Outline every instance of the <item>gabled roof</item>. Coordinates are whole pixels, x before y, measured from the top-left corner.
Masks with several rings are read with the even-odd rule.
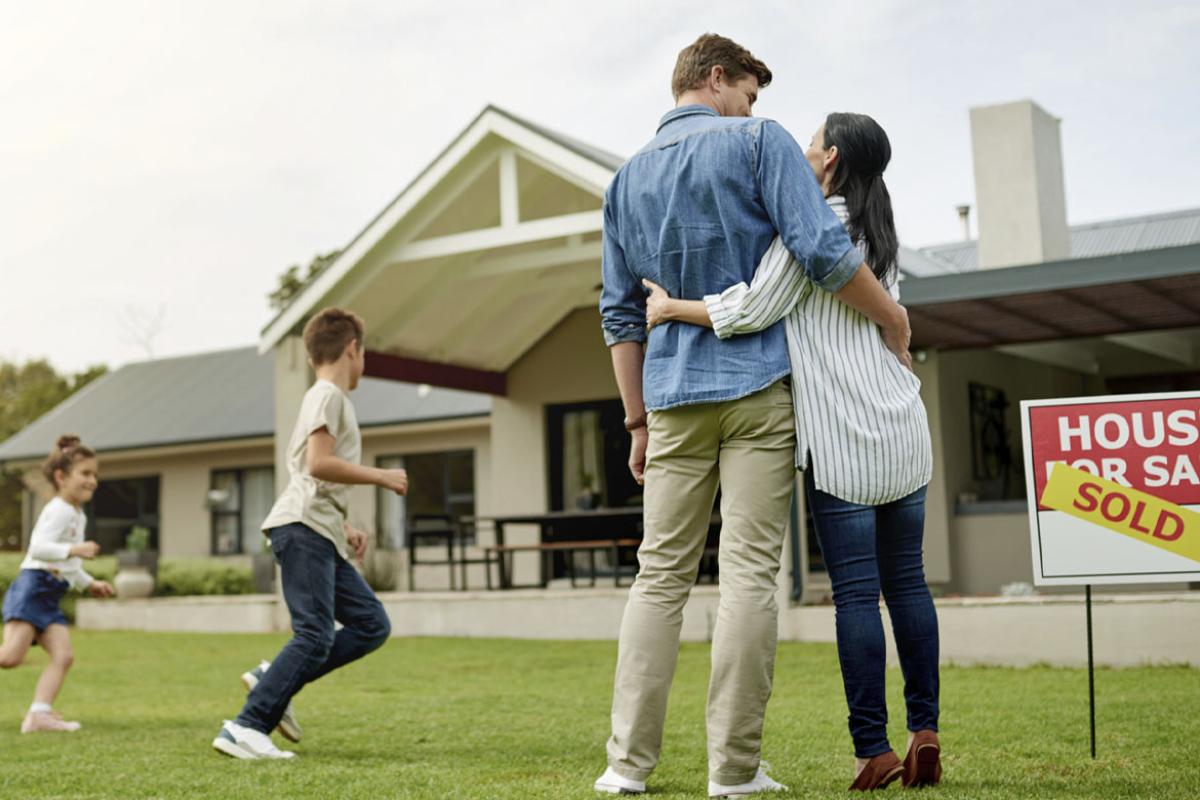
[[[579,154],[594,161],[599,164],[608,168],[614,172],[623,165],[626,159],[578,139],[539,125],[513,113],[490,104],[487,108],[550,139]]]
[[[1070,258],[1077,259],[1140,252],[1200,243],[1200,208],[1187,210],[1138,216],[1071,226],[1069,230],[1071,253]],[[965,272],[978,270],[978,240],[970,240],[920,248],[920,253],[945,267],[945,272]]]
[[[625,159],[581,141],[536,124],[493,105],[488,105],[468,124],[464,130],[343,248],[338,256],[263,328],[259,351],[266,352],[287,335],[381,242],[466,159],[484,139],[493,136],[503,139],[526,154],[535,156],[545,165],[549,165],[598,196],[602,195],[612,176]]]
[[[237,349],[134,363],[104,375],[0,445],[0,462],[43,458],[60,434],[75,433],[99,452],[255,438],[274,434],[274,356],[259,356],[253,346]],[[441,389],[424,389],[412,384],[364,378],[352,397],[360,425],[364,428],[403,423],[489,415],[492,400],[485,395]]]

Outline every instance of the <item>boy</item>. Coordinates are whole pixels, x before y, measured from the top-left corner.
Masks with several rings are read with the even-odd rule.
[[[235,722],[226,721],[212,744],[219,752],[241,759],[290,759],[296,754],[276,748],[268,734],[277,727],[290,741],[300,741],[300,731],[290,707],[291,698],[306,684],[379,648],[391,633],[385,609],[349,560],[351,551],[360,561],[367,547],[367,535],[345,523],[351,484],[373,484],[405,495],[408,487],[406,471],[361,467],[361,435],[348,393],[356,388],[365,368],[364,323],[355,313],[328,307],[309,320],[302,334],[317,380],[305,395],[288,448],[289,482],[262,525],[281,570],[283,595],[292,618],[293,637],[271,663],[266,662],[242,676],[250,694]],[[335,632],[334,619],[344,626]]]

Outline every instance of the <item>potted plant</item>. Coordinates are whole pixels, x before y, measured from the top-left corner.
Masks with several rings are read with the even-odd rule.
[[[133,526],[126,538],[125,547],[117,552],[118,571],[114,583],[119,597],[124,598],[148,597],[152,595],[157,574],[158,552],[149,548],[150,538],[150,530],[142,526]]]

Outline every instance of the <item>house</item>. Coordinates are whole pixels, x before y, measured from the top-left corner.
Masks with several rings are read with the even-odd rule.
[[[132,365],[96,383],[0,447],[0,460],[30,468],[59,432],[76,431],[102,451],[104,481],[121,480],[122,512],[96,521],[114,541],[123,525],[154,520],[167,556],[251,551],[271,480],[280,483],[286,439],[311,376],[298,334],[309,315],[330,304],[354,308],[367,320],[367,381],[354,399],[364,422],[364,461],[409,466],[414,488],[406,503],[362,487],[353,498],[357,523],[375,529],[378,547],[396,547],[404,540],[403,519],[419,508],[484,516],[552,511],[594,501],[608,507],[637,506],[641,496],[626,467],[628,440],[598,313],[603,191],[623,159],[489,105],[264,328],[257,349]],[[1196,388],[1200,383],[1200,209],[1067,226],[1057,120],[1029,101],[971,110],[980,238],[901,252],[902,300],[911,313],[915,363],[934,438],[935,471],[928,493],[925,549],[928,581],[944,593],[991,593],[1032,578],[1018,415],[1023,399]],[[796,599],[823,597],[829,586],[798,495],[781,588]],[[533,540],[532,527],[509,541]]]
[[[234,557],[256,553],[264,543],[259,528],[286,474],[275,469],[275,358],[259,355],[253,346],[238,349],[134,363],[101,377],[0,446],[0,461],[25,473],[24,534],[26,538],[49,490],[38,466],[60,433],[76,432],[99,453],[101,483],[87,510],[91,535],[110,553],[121,546],[132,525],[150,529],[152,544],[166,557]],[[382,546],[396,548],[403,540],[405,519],[414,514],[474,514],[477,491],[486,491],[490,398],[485,395],[365,378],[353,397],[362,427],[364,457],[368,462],[408,468],[415,478],[414,491],[405,499],[390,494],[377,500],[371,487],[358,487],[351,521],[359,527],[378,531]]]

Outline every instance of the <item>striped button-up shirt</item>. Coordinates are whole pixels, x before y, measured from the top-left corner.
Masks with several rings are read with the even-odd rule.
[[[865,505],[881,505],[904,497],[928,483],[932,470],[932,453],[927,417],[919,392],[921,383],[888,349],[877,326],[864,316],[837,300],[831,293],[815,288],[778,238],[763,257],[749,286],[742,282],[704,299],[718,338],[759,331],[784,318],[792,375],[792,391],[796,418],[797,466],[804,469],[810,461],[816,488],[847,501]],[[844,200],[835,196],[827,201],[844,224],[849,217]],[[894,280],[887,288],[896,299],[900,295]]]

